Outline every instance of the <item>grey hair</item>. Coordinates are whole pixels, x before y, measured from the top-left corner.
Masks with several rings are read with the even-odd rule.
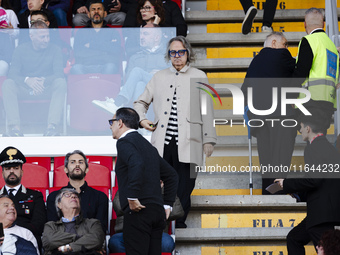
[[[285,35],[281,32],[272,32],[268,35],[267,35],[264,43],[264,47],[268,47],[268,43],[269,43],[271,37],[280,37],[282,40],[283,38],[286,39]]]
[[[12,200],[9,196],[5,194],[1,194],[0,196],[0,200],[2,198],[8,198]]]
[[[192,48],[190,44],[187,39],[183,36],[177,36],[173,38],[168,41],[165,57],[166,62],[169,62],[170,60],[169,52],[171,43],[175,41],[178,41],[182,43],[184,47],[187,51],[188,58],[187,59],[187,64],[191,63],[195,61],[195,53],[194,53]]]
[[[29,30],[29,34],[33,34],[37,32],[36,29],[49,29],[49,28],[46,23],[40,20],[38,20],[32,24]]]
[[[55,206],[57,213],[60,219],[63,215],[63,214],[59,207],[58,206],[58,205],[61,201],[63,194],[68,193],[76,194],[80,201],[79,193],[74,189],[70,188],[65,188],[61,189],[56,197],[55,202]]]
[[[318,14],[322,15],[324,18],[324,10],[319,8],[311,7],[313,8],[309,8],[305,13],[305,15],[307,15],[311,13]]]

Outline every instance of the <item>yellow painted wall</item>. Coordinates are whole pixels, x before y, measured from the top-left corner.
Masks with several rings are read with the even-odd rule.
[[[285,246],[224,246],[222,247],[202,247],[201,250],[201,255],[289,255]],[[314,246],[310,245],[306,246],[305,247],[306,251],[306,255],[316,255],[315,251]]]

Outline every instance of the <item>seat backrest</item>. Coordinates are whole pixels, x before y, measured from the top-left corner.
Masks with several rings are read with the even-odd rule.
[[[111,171],[112,171],[113,167],[113,157],[109,156],[86,156],[88,163],[94,163],[105,166]],[[63,156],[61,157],[54,157],[54,167],[55,169],[61,166],[64,166],[65,157]]]
[[[45,167],[49,172],[51,169],[51,158],[49,157],[26,157],[26,162],[29,163]]]
[[[95,186],[106,187],[110,190],[111,184],[111,179],[110,170],[105,166],[100,165],[95,163],[89,163],[89,171],[86,176],[85,179],[87,181],[88,185],[92,187]],[[68,178],[65,173],[64,171],[64,167],[63,165],[54,169],[53,180],[53,187],[61,187],[66,186],[68,182]]]

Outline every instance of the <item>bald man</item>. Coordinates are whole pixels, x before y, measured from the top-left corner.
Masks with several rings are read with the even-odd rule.
[[[303,105],[308,109],[318,108],[324,112],[327,124],[323,133],[326,134],[328,128],[329,128],[333,114],[336,109],[336,87],[339,71],[339,59],[337,50],[334,44],[328,37],[323,29],[324,25],[324,16],[322,10],[315,8],[311,8],[306,11],[304,24],[307,35],[300,41],[296,66],[293,77],[297,78],[301,78],[296,80],[296,85],[301,87],[301,85],[309,90],[311,94],[311,100]],[[304,98],[303,93],[299,97]]]
[[[244,83],[241,88],[245,96],[247,103],[247,96],[248,88],[253,88],[253,105],[255,109],[262,110],[270,109],[272,104],[272,89],[277,87],[280,92],[282,87],[287,87],[287,80],[281,79],[292,77],[295,65],[295,61],[288,50],[288,45],[287,40],[282,32],[273,32],[266,37],[264,47],[252,61],[248,69]],[[281,116],[281,103],[278,101],[278,106],[276,111],[269,115],[261,116],[248,112],[249,119],[261,119],[265,123],[260,127],[251,128],[251,135],[257,138],[257,147],[259,155],[259,161],[262,166],[278,166],[282,165],[288,167],[290,164],[295,142],[296,133],[296,128],[290,127],[283,127],[278,120],[273,126],[271,122],[264,121],[266,119],[289,119],[294,118],[295,112],[292,107],[287,107],[287,112],[286,116]],[[262,194],[270,194],[266,189],[273,181],[277,175],[273,176],[266,176],[262,175]],[[279,93],[279,100],[282,98]]]

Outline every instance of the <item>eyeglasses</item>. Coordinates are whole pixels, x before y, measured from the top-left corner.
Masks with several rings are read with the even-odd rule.
[[[150,12],[152,8],[153,8],[155,7],[146,6],[145,7],[141,7],[140,10],[141,11]]]
[[[114,121],[118,121],[120,119],[111,119],[109,120],[108,121],[110,126],[112,126]]]
[[[186,49],[182,50],[178,50],[178,51],[173,50],[169,50],[169,53],[170,57],[176,57],[177,54],[179,57],[184,56],[187,51]]]
[[[31,20],[30,23],[32,25],[38,21],[47,22],[47,20],[43,19],[39,19],[35,20]]]
[[[62,196],[63,197],[69,198],[73,196],[71,195],[76,195],[74,196],[78,198],[78,195],[74,194],[76,193],[67,192],[68,193],[63,193]]]

